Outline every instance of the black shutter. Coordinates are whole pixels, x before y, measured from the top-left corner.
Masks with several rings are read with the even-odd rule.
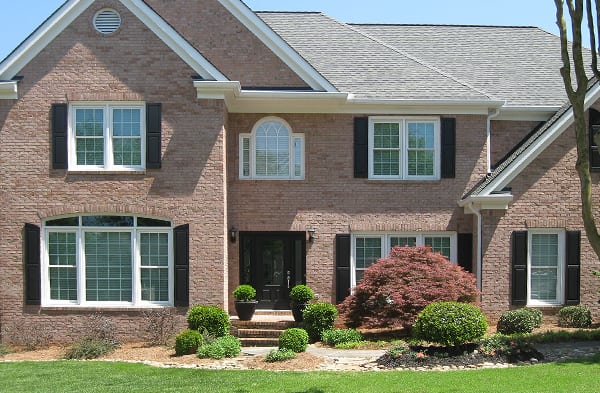
[[[456,145],[456,118],[441,118],[441,178],[455,178]]]
[[[368,178],[368,117],[358,117],[354,119],[354,178]]]
[[[594,139],[594,136],[600,133],[600,112],[599,112],[591,108],[589,110],[589,149],[590,171],[600,171],[600,153],[599,148]]]
[[[52,169],[67,169],[68,167],[68,104],[52,104],[51,123],[52,127],[51,131],[52,147]]]
[[[162,128],[161,121],[161,111],[162,105],[159,103],[151,103],[146,105],[146,168],[151,169],[157,169],[161,168],[161,156],[162,152],[161,137]]]
[[[174,304],[177,307],[185,307],[189,306],[189,224],[179,226],[174,229],[174,257],[175,261]]]
[[[473,235],[469,233],[463,234],[458,234],[457,243],[458,243],[457,258],[458,265],[462,267],[465,270],[472,273],[473,271],[472,261],[473,255]]]
[[[350,263],[351,247],[350,234],[338,234],[336,237],[336,302],[339,303],[343,301],[349,294],[350,286]]]
[[[25,275],[24,279],[25,291],[25,304],[30,305],[41,305],[41,275],[40,252],[40,227],[32,224],[25,224],[24,231],[24,243],[23,247],[25,268]]]
[[[566,236],[566,292],[565,301],[567,305],[578,305],[580,302],[580,249],[581,231],[567,231]]]
[[[526,305],[527,299],[527,247],[528,235],[527,231],[514,231],[512,234],[512,305]]]

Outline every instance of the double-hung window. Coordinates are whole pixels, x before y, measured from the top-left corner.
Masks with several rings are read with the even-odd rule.
[[[108,104],[92,103],[70,105],[69,148],[69,168],[75,170],[143,170],[145,166],[145,142],[146,138],[145,109],[144,104],[112,103]]]
[[[389,254],[390,249],[396,246],[407,246],[412,247],[425,245],[431,247],[432,251],[440,253],[446,257],[451,261],[457,261],[457,237],[455,233],[451,232],[436,232],[432,233],[375,233],[355,234],[352,236],[351,277],[351,286],[355,286],[362,278],[365,270],[380,258],[385,257]]]
[[[440,153],[441,149],[440,128],[440,120],[436,118],[398,118],[370,117],[369,122],[369,178],[376,179],[432,180],[440,179]]]
[[[563,292],[564,284],[563,271],[564,259],[565,235],[564,231],[556,230],[548,230],[539,229],[528,231],[528,279],[529,283],[528,288],[528,304],[533,305],[555,305],[563,303]]]
[[[302,180],[304,176],[304,135],[293,133],[289,125],[281,119],[273,117],[269,117],[259,121],[250,134],[240,134],[239,145],[239,175],[241,179],[264,179],[287,180]]]
[[[169,305],[173,303],[173,246],[171,222],[143,217],[125,216],[79,216],[49,220],[45,224],[45,240],[43,244],[46,267],[43,271],[42,289],[44,305],[124,306]]]

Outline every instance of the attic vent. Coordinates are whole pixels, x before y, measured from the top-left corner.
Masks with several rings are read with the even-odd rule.
[[[118,12],[114,10],[110,9],[105,9],[100,11],[95,15],[94,20],[94,26],[96,30],[102,34],[107,35],[113,34],[117,30],[118,30],[121,24],[121,18]]]

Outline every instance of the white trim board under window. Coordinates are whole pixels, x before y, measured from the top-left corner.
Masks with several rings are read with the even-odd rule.
[[[87,102],[69,104],[69,127],[68,132],[69,170],[78,171],[115,171],[144,170],[146,163],[146,111],[144,103],[134,102]]]
[[[441,138],[441,132],[440,119],[435,117],[379,117],[369,117],[369,139],[368,143],[369,161],[369,179],[397,180],[440,180]]]
[[[565,272],[564,273],[565,255],[565,231],[560,229],[529,229],[527,243],[528,250],[527,261],[527,278],[528,282],[527,291],[527,304],[534,306],[547,306],[560,305],[564,303]]]
[[[305,147],[304,134],[293,133],[289,124],[282,119],[275,117],[266,117],[257,122],[251,133],[239,134],[239,179],[291,180],[304,180],[304,165]]]
[[[431,245],[434,252],[439,252],[447,257],[452,263],[456,263],[457,257],[457,234],[454,232],[442,231],[444,232],[391,232],[387,233],[375,232],[353,233],[351,237],[351,288],[362,278],[363,271],[378,259],[387,256],[392,247],[397,245],[404,246],[416,246]]]
[[[170,222],[140,217],[126,216],[97,215],[99,216],[80,216],[46,220],[43,227],[42,256],[42,306],[109,307],[142,307],[169,306],[173,304],[174,273],[173,268],[173,230]]]

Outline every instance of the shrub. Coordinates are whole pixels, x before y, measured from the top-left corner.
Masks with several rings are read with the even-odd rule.
[[[532,313],[525,308],[507,311],[500,316],[497,326],[497,332],[504,334],[518,334],[531,333],[537,324],[537,320],[533,313]]]
[[[335,321],[338,315],[338,312],[335,306],[331,304],[323,302],[316,302],[318,303],[309,304],[305,309],[303,313],[304,327],[308,334],[311,340],[319,340],[323,331],[332,329]]]
[[[340,344],[344,344],[352,342],[359,342],[363,340],[363,337],[361,333],[354,329],[330,329],[322,332],[321,337],[321,341],[328,345],[333,346],[337,346]]]
[[[245,302],[253,301],[256,297],[256,292],[255,288],[250,285],[243,284],[245,285],[239,285],[233,292],[233,297],[234,297],[236,301]]]
[[[534,324],[534,328],[539,328],[542,326],[543,318],[543,314],[539,309],[533,308],[523,308],[523,312],[529,313],[531,317]]]
[[[201,358],[210,358],[214,359],[231,358],[238,356],[241,352],[241,345],[240,340],[236,337],[228,335],[218,338],[210,344],[204,345],[198,348],[197,355]]]
[[[279,349],[284,349],[291,350],[295,352],[305,352],[307,348],[309,338],[307,333],[304,329],[298,328],[291,328],[285,330],[280,334],[279,339]]]
[[[301,304],[310,302],[315,297],[313,290],[309,287],[305,285],[296,285],[291,290],[289,296],[291,301]]]
[[[413,333],[415,338],[444,345],[454,346],[481,339],[485,335],[487,328],[487,323],[485,317],[479,308],[471,304],[454,302],[437,302],[429,305],[419,314],[415,323]]]
[[[176,336],[175,343],[175,351],[177,356],[179,356],[196,353],[198,349],[203,343],[203,338],[201,333],[196,330],[185,330]]]
[[[147,343],[153,346],[166,345],[175,333],[175,316],[172,308],[162,308],[160,309],[152,310],[143,312],[146,334]]]
[[[391,249],[389,257],[381,259],[366,269],[363,278],[354,289],[353,295],[347,297],[339,307],[341,319],[350,327],[383,328],[399,328],[412,326],[419,312],[431,303],[441,301],[455,301],[469,303],[475,303],[479,293],[477,289],[475,276],[450,262],[440,254],[432,252],[430,247],[398,247]]]
[[[265,360],[267,362],[275,362],[284,361],[296,358],[297,357],[296,352],[290,349],[283,349],[279,348],[281,349],[272,350],[266,355]]]
[[[568,306],[560,309],[558,314],[560,327],[577,328],[591,328],[592,318],[590,310],[586,307],[582,306]]]
[[[187,319],[189,329],[201,331],[205,330],[210,334],[216,337],[221,337],[226,335],[229,333],[230,325],[229,315],[221,308],[214,306],[197,305],[190,308]]]
[[[6,345],[0,344],[0,357],[2,357],[10,353],[10,349]]]
[[[114,347],[117,347],[121,344],[117,338],[115,325],[111,318],[106,316],[99,312],[90,315],[85,323],[85,331],[84,340],[89,339],[93,341],[105,341],[109,343]]]
[[[76,359],[80,360],[95,359],[105,355],[113,351],[116,347],[111,341],[104,339],[91,338],[87,337],[74,343],[67,351],[65,355],[65,359]]]

